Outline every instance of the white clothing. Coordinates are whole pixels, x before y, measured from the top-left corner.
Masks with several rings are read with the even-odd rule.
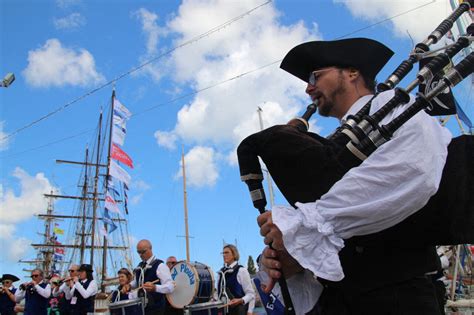
[[[307,203],[296,203],[297,209],[287,206],[275,206],[272,210],[273,221],[281,231],[286,249],[304,268],[309,270],[316,276],[332,281],[340,281],[345,277],[337,254],[344,246],[344,240],[354,236],[375,233],[395,225],[422,208],[437,191],[446,159],[448,145],[451,139],[451,133],[434,119],[423,112],[419,112],[399,129],[394,134],[392,139],[381,146],[357,167],[351,169],[324,195],[318,201]],[[370,114],[374,113],[391,99],[394,91],[380,93],[372,102]],[[361,97],[350,109],[344,119],[350,114],[355,114],[372,96]],[[404,111],[407,105],[398,107],[383,119],[381,125],[385,124]]]
[[[35,285],[34,286],[34,290],[41,296],[45,298],[49,298],[51,295],[51,287],[48,283],[45,288],[43,288],[37,284]],[[16,290],[15,294],[15,298],[18,304],[21,300],[25,298],[25,291],[19,288],[19,289]]]
[[[240,267],[237,274],[237,282],[241,285],[245,295],[242,298],[245,304],[249,303],[252,299],[255,300],[255,294],[248,270],[244,267]],[[219,280],[221,283],[221,290],[225,290],[226,285],[225,284],[225,274],[232,271],[239,263],[236,261],[229,265],[225,265],[225,267],[230,268],[229,271],[219,271],[220,276]]]
[[[70,291],[71,297],[74,296],[75,291],[78,291],[83,298],[86,299],[97,294],[98,290],[98,288],[97,284],[95,280],[91,280],[87,288],[88,289],[84,289],[83,285],[87,280],[86,278],[85,280],[81,280],[76,282],[73,286]],[[67,300],[67,295],[66,298]]]
[[[160,263],[156,270],[156,275],[159,280],[160,278],[160,284],[155,284],[155,292],[163,294],[168,294],[174,292],[174,284],[172,280],[170,271],[168,267],[167,267],[165,263]],[[156,258],[152,256],[145,262],[147,263],[145,268],[149,267]],[[138,287],[137,283],[137,279],[135,279],[130,283],[133,289]]]

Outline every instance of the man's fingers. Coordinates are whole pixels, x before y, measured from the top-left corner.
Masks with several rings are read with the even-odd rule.
[[[268,211],[262,214],[257,217],[257,222],[259,226],[261,226],[269,220],[270,220],[271,223],[271,211]]]
[[[272,278],[271,278],[269,282],[265,285],[266,284],[262,284],[262,288],[264,292],[264,293],[269,294],[272,290],[274,287],[276,283],[276,279]]]

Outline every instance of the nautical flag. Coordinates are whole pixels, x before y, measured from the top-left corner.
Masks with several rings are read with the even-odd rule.
[[[62,247],[58,248],[55,248],[54,251],[57,255],[58,254],[64,255],[65,253],[64,248]]]
[[[54,254],[53,258],[55,262],[60,261],[62,261],[64,257],[63,255],[58,254]]]
[[[112,142],[111,157],[112,158],[123,163],[133,169],[133,162],[131,158],[117,145],[113,143]]]
[[[110,211],[115,213],[120,214],[121,213],[114,199],[107,190],[106,194],[105,203],[105,208]]]
[[[425,110],[430,116],[451,115],[456,114],[456,109],[454,97],[450,88],[448,86],[443,92],[439,94],[429,102],[429,107]],[[442,78],[445,73],[447,66],[444,70],[437,74],[429,81],[419,85],[419,92],[425,94],[425,95],[435,88],[442,80]],[[433,59],[433,57],[421,59],[419,63],[420,69],[422,68]]]
[[[113,180],[113,177],[112,176],[108,176],[108,180],[107,187],[109,190],[109,191],[111,190],[115,195],[119,195],[120,197],[120,194],[118,190],[116,189],[115,184]]]
[[[126,120],[120,116],[114,113],[113,118],[113,125],[118,127],[125,128],[126,128]]]
[[[122,117],[127,120],[130,118],[131,114],[131,113],[118,99],[114,98],[114,112],[116,112],[116,114]]]
[[[285,313],[284,305],[282,303],[278,298],[276,295],[271,292],[267,294],[268,293],[265,293],[261,287],[261,283],[260,278],[256,277],[252,279],[254,283],[261,300],[262,303],[265,308],[267,314],[270,315],[281,315]]]
[[[126,132],[126,128],[115,125],[113,125],[112,132],[112,142],[122,146],[124,143]]]
[[[57,224],[56,223],[53,230],[55,234],[64,235],[64,230],[59,228],[59,225]]]
[[[114,177],[116,179],[128,185],[129,185],[131,178],[129,174],[114,161],[112,159],[110,162],[110,166],[109,171],[110,175]]]
[[[111,218],[108,210],[106,208],[103,212],[103,216],[102,220],[104,223],[105,224],[113,224],[113,222]]]
[[[108,224],[107,226],[108,228],[108,233],[111,233],[117,229],[117,225],[116,224],[112,222],[112,224]]]
[[[128,216],[128,188],[124,183],[124,204],[125,212]]]

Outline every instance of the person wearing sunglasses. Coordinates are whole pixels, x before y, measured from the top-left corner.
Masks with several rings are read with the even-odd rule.
[[[12,284],[20,279],[14,275],[10,274],[3,274],[0,280],[2,284],[2,288],[0,290],[0,315],[11,315],[15,314],[14,309],[16,303],[15,294],[17,290]]]
[[[451,140],[451,133],[439,124],[436,119],[421,111],[399,128],[390,139],[364,160],[362,164],[351,169],[322,196],[315,196],[314,202],[296,203],[297,209],[287,206],[277,206],[257,218],[265,244],[273,246],[263,251],[262,263],[268,270],[269,275],[275,279],[281,276],[279,269],[283,268],[286,279],[291,280],[293,275],[308,271],[324,285],[321,296],[294,303],[297,311],[305,313],[318,303],[312,312],[319,314],[421,314],[439,314],[435,291],[426,274],[438,269],[438,259],[434,246],[414,245],[406,241],[390,246],[385,242],[390,235],[384,234],[385,230],[401,222],[422,208],[437,191],[447,155],[447,147]],[[354,115],[371,100],[370,115],[385,105],[395,95],[393,90],[382,92],[375,97],[375,78],[394,53],[380,42],[365,38],[351,38],[334,41],[313,41],[301,44],[290,50],[283,60],[280,67],[306,83],[306,92],[312,101],[318,103],[319,114],[324,117],[335,117],[342,125],[350,115]],[[411,96],[407,103],[399,105],[381,121],[381,125],[388,124],[415,101]],[[294,283],[298,292],[308,292],[305,281],[289,282],[290,293]],[[317,177],[307,181],[318,181]]]
[[[166,304],[166,300],[165,295],[174,292],[174,284],[172,280],[170,271],[166,264],[161,260],[155,257],[152,250],[152,243],[148,240],[144,239],[139,241],[137,244],[137,252],[140,257],[141,261],[138,266],[134,271],[135,278],[131,283],[132,288],[139,288],[138,293],[138,297],[145,297],[147,301],[145,308],[145,315],[160,315],[165,314]]]
[[[42,270],[38,269],[31,270],[31,281],[21,284],[19,288],[15,293],[15,297],[18,304],[22,299],[25,299],[25,304],[24,315],[47,315],[48,301],[51,295],[51,287],[48,283],[44,281],[44,275]]]
[[[53,297],[59,297],[59,303],[58,307],[61,315],[70,315],[70,304],[72,295],[70,291],[74,285],[74,278],[78,276],[79,265],[72,264],[68,269],[68,274],[59,286],[55,286],[52,290]]]
[[[81,264],[78,270],[77,276],[73,277],[73,281],[74,283],[71,289],[69,294],[67,294],[67,298],[70,298],[70,314],[75,315],[85,315],[88,313],[94,313],[94,306],[95,296],[98,291],[98,287],[96,282],[93,278],[93,267],[89,264]]]

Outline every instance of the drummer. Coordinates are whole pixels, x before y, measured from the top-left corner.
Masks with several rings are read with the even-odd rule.
[[[117,289],[112,293],[111,303],[115,303],[121,301],[132,300],[138,298],[137,290],[131,290],[131,286],[130,284],[133,278],[132,273],[126,268],[121,268],[118,272],[119,281],[119,285]],[[142,315],[143,311],[141,306],[137,304],[125,307],[124,311],[126,315]],[[118,315],[123,314],[121,309],[111,309],[110,312],[113,315]]]
[[[238,263],[240,256],[237,248],[234,245],[228,244],[223,247],[223,253],[224,267],[219,272],[218,289],[219,299],[226,299],[225,303],[229,305],[229,311],[225,314],[234,315],[246,315],[250,311],[249,315],[254,310],[249,310],[249,302],[255,299],[255,292],[253,288],[248,270]]]
[[[145,308],[145,315],[160,315],[165,314],[165,295],[174,292],[174,284],[171,278],[170,270],[163,261],[155,257],[152,250],[152,243],[148,240],[145,239],[138,242],[137,247],[137,253],[139,254],[142,261],[134,271],[135,275],[135,279],[131,283],[132,287],[141,287],[145,290],[140,290],[138,292],[139,297],[145,291],[147,300],[147,304]]]

